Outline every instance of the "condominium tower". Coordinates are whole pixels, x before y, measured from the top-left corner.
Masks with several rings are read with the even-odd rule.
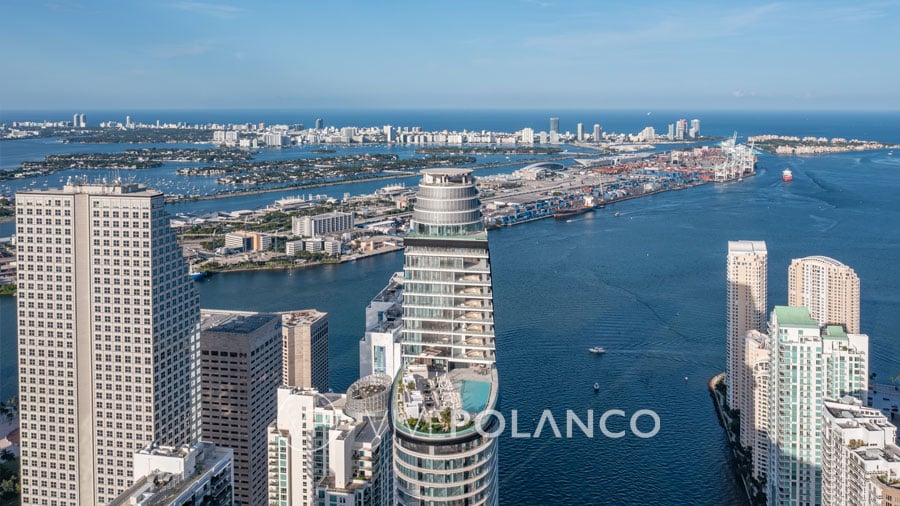
[[[726,367],[727,403],[734,410],[740,402],[740,372],[743,364],[742,353],[742,336],[749,330],[766,331],[767,277],[767,253],[765,241],[728,241],[727,268]]]
[[[863,505],[872,506],[900,504],[900,449],[895,444],[897,429],[879,409],[863,407],[859,399],[846,398],[839,400],[825,400],[823,408],[822,445],[822,483],[821,506]]]
[[[769,442],[768,434],[769,412],[770,350],[767,335],[755,330],[750,330],[743,337],[743,365],[741,373],[741,397],[737,407],[740,411],[740,442],[743,447],[751,449],[751,475],[758,480],[765,475],[768,466]]]
[[[152,443],[176,447],[196,441],[199,429],[199,317],[198,298],[164,208],[163,194],[139,184],[74,182],[61,189],[21,192],[16,196],[16,222],[18,265],[18,314],[22,498],[22,505],[105,505],[131,486],[132,455]]]
[[[864,400],[868,382],[868,337],[864,335],[847,335],[840,326],[830,326],[822,330],[805,307],[776,306],[772,313],[769,334],[770,356],[769,411],[768,437],[770,442],[766,480],[768,502],[772,505],[815,505],[820,503],[822,440],[822,413],[824,398],[839,398],[849,395]]]
[[[832,258],[821,256],[813,256],[793,260],[789,268],[788,295],[788,306],[803,306],[809,309],[811,317],[822,325],[843,325],[848,333],[860,333],[860,280],[853,269]]]
[[[498,378],[496,369],[490,255],[475,185],[470,169],[429,169],[423,171],[409,233],[405,240],[402,352],[403,365],[394,383],[391,414],[394,431],[394,466],[397,503],[404,505],[496,505],[498,500],[497,465],[497,439],[489,436],[500,422],[484,412],[495,409],[498,393]]]

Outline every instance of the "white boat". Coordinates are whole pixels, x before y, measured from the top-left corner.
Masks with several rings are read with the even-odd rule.
[[[595,391],[595,392],[599,392],[600,388],[600,384],[595,382],[593,386]]]
[[[606,352],[605,348],[598,346],[597,347],[593,347],[589,348],[589,352],[596,354],[602,354]]]

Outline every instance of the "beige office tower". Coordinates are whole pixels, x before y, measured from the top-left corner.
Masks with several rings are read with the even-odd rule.
[[[808,308],[812,318],[822,325],[844,325],[847,333],[856,334],[860,333],[860,285],[858,277],[853,269],[832,258],[821,256],[813,256],[792,260],[789,270],[788,289],[788,306],[803,306]]]
[[[276,394],[282,378],[282,315],[275,313],[261,313],[233,311],[201,310],[201,369],[202,409],[201,436],[204,441],[234,450],[234,499],[243,506],[265,506],[268,501],[266,478],[267,460],[266,428],[277,415]]]
[[[729,241],[727,260],[727,331],[726,370],[727,400],[729,407],[736,410],[741,398],[740,372],[743,363],[742,352],[742,336],[749,330],[755,330],[766,333],[767,275],[767,253],[765,241]]]
[[[199,301],[165,210],[162,193],[137,184],[75,182],[58,189],[17,193],[16,202],[18,270],[18,321],[23,505],[61,506],[107,504],[132,485],[133,455],[151,443],[173,447],[196,442],[199,429]]]
[[[303,310],[282,313],[283,351],[283,385],[298,388],[314,388],[321,392],[328,392],[328,328],[327,313],[311,310]]]
[[[768,344],[768,336],[756,330],[750,330],[743,337],[743,366],[741,374],[741,397],[738,407],[740,411],[740,441],[742,446],[751,450],[751,468],[752,476],[757,479],[765,476],[768,456],[768,392],[770,351]]]

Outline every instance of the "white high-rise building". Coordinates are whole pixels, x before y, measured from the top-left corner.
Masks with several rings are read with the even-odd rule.
[[[403,505],[496,505],[498,501],[497,439],[486,435],[497,429],[499,420],[490,414],[495,408],[498,396],[498,378],[495,362],[494,321],[490,256],[487,239],[471,169],[423,169],[410,229],[405,240],[402,353],[404,363],[394,382],[391,414],[394,431],[394,465],[397,503]]]
[[[690,121],[689,136],[693,139],[699,137],[700,133],[700,119],[693,119]]]
[[[725,379],[727,390],[726,396],[729,407],[735,409],[739,403],[741,394],[739,377],[743,362],[741,337],[749,330],[766,331],[767,278],[767,253],[765,241],[729,241],[727,260],[726,372]]]
[[[522,143],[530,145],[534,143],[534,130],[531,128],[524,128],[522,131]]]
[[[868,337],[864,335],[847,335],[840,326],[827,327],[823,333],[817,322],[811,319],[805,307],[776,306],[772,313],[769,329],[770,365],[769,404],[769,467],[766,477],[768,502],[773,505],[814,505],[820,502],[822,439],[822,412],[824,399],[851,395],[857,398],[864,398],[868,382]]]
[[[833,324],[843,325],[848,333],[860,333],[860,281],[853,269],[832,258],[821,256],[812,256],[792,260],[789,270],[788,289],[788,305],[808,307],[812,318],[822,325]]]
[[[385,141],[388,143],[392,143],[395,141],[394,134],[394,130],[392,126],[390,125],[386,125],[383,127],[383,131],[385,136]]]
[[[878,409],[864,407],[857,398],[846,398],[839,401],[824,400],[822,416],[822,477],[821,506],[863,505],[879,506],[883,504],[900,504],[895,500],[900,499],[900,449],[895,445],[897,429]]]
[[[360,360],[359,365],[360,377],[376,374],[385,374],[394,378],[401,364],[401,341],[403,286],[403,271],[394,274],[388,284],[370,303],[366,309],[366,320],[365,335],[360,341]]]
[[[199,301],[164,206],[163,194],[139,184],[107,184],[69,183],[62,189],[22,192],[16,196],[18,275],[19,398],[21,417],[21,441],[22,505],[105,505],[131,486],[132,455],[152,443],[175,447],[196,442],[199,429]]]
[[[391,468],[391,442],[387,412],[392,380],[387,375],[371,375],[363,378],[351,385],[346,394],[320,393],[316,390],[281,387],[278,392],[278,417],[268,428],[269,462],[269,504],[280,506],[320,506],[345,505],[388,506],[393,504],[393,484]]]
[[[769,449],[768,444],[770,360],[770,352],[767,335],[751,329],[743,337],[743,367],[741,373],[741,395],[738,407],[740,411],[740,445],[751,450],[751,473],[754,478],[759,479],[764,476],[767,470]]]
[[[336,212],[325,213],[313,216],[294,216],[292,219],[292,234],[305,237],[315,237],[345,231],[353,228],[354,224],[353,213],[340,212]]]
[[[577,140],[580,142],[584,140],[584,124],[579,122],[576,126],[577,135]]]
[[[602,135],[602,130],[601,125],[597,124],[594,124],[593,129],[593,134],[592,139],[594,143],[600,142]]]

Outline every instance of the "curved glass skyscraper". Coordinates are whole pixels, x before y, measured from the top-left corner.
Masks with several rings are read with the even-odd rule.
[[[423,171],[405,251],[402,350],[403,365],[394,382],[391,410],[394,430],[394,463],[397,503],[405,505],[496,505],[498,500],[497,475],[497,441],[491,432],[497,431],[498,420],[491,414],[497,405],[498,381],[496,368],[490,256],[474,180],[469,169],[432,169]]]

